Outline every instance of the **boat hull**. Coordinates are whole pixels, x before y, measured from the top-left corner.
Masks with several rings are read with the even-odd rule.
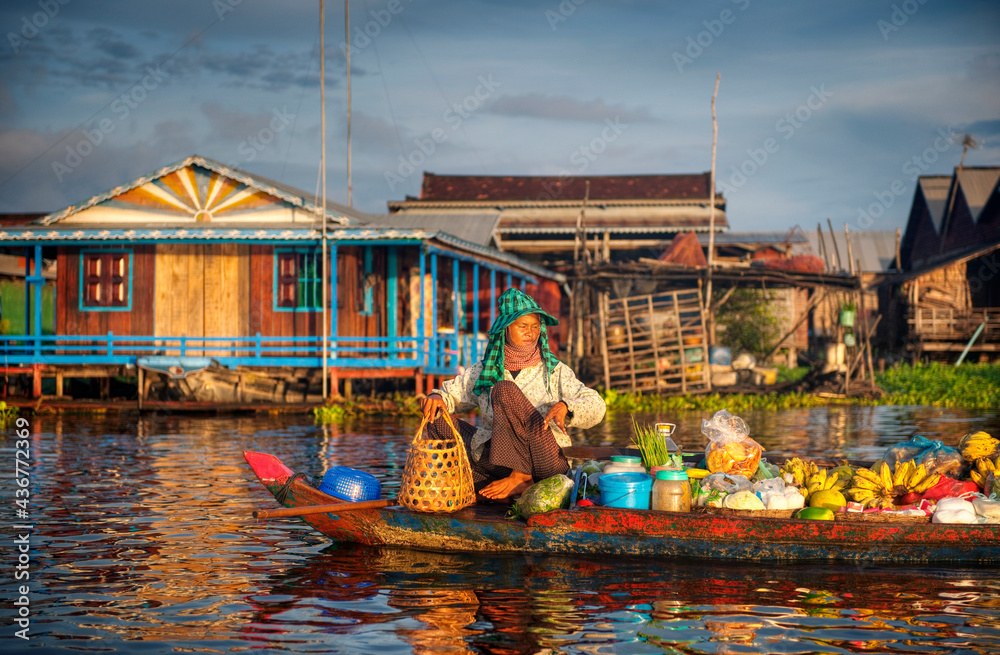
[[[553,553],[570,555],[782,561],[850,561],[869,564],[947,562],[982,565],[1000,564],[1000,525],[946,525],[918,522],[815,521],[593,507],[547,512],[525,521],[505,518],[505,507],[494,505],[470,507],[451,514],[416,513],[399,506],[305,515],[302,519],[332,540],[372,545],[388,545],[435,551]],[[249,451],[243,454],[265,487],[287,508],[335,503],[339,501],[309,485],[273,456]]]

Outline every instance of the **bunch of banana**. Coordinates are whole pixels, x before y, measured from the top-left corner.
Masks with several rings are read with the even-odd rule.
[[[970,474],[973,481],[980,487],[984,487],[988,476],[991,474],[996,474],[1000,469],[1000,455],[993,459],[985,457],[975,460],[974,467]]]
[[[959,449],[963,457],[966,461],[971,462],[984,458],[993,458],[997,453],[998,447],[1000,447],[1000,440],[994,438],[986,432],[980,431],[978,432],[966,434],[959,442]]]
[[[878,472],[861,467],[856,470],[850,486],[847,491],[847,496],[855,501],[863,504],[866,508],[870,507],[887,508],[894,506],[893,499],[893,483],[891,471],[885,462],[881,462],[878,468]]]
[[[896,468],[898,469],[893,475],[894,484],[899,478],[899,469],[905,467],[906,469],[902,476],[902,482],[896,484],[895,491],[902,491],[901,495],[905,495],[909,493],[923,493],[938,483],[942,476],[938,474],[930,474],[924,464],[914,465],[913,460],[909,460]]]
[[[801,490],[806,500],[814,493],[824,490],[841,490],[847,487],[847,482],[840,480],[840,474],[836,472],[829,473],[827,468],[820,468],[810,461],[810,471],[805,478],[805,488]]]
[[[899,464],[893,473],[886,462],[881,462],[875,471],[859,467],[846,494],[857,502],[863,503],[865,507],[892,508],[896,499],[912,492],[921,493],[935,485],[940,479],[939,475],[929,475],[925,467],[915,465],[911,459]]]
[[[809,464],[816,465],[813,463],[807,463],[796,456],[786,461],[780,470],[783,474],[787,474],[786,482],[802,489],[806,486],[806,478],[810,471]],[[788,477],[792,478],[789,481]]]

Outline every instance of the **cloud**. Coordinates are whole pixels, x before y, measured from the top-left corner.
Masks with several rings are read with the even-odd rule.
[[[549,96],[536,93],[528,93],[517,95],[502,95],[486,110],[491,113],[512,116],[518,116],[554,120],[598,121],[616,117],[629,122],[659,122],[650,115],[648,108],[630,109],[622,105],[608,105],[602,100],[583,101],[566,96]]]
[[[211,132],[210,140],[218,139],[225,141],[239,141],[267,126],[272,117],[272,112],[245,113],[237,109],[231,109],[216,103],[203,103],[200,110],[209,121]]]
[[[123,40],[120,34],[112,30],[105,27],[99,27],[88,30],[87,35],[96,49],[116,59],[131,59],[138,58],[141,54],[139,49]]]

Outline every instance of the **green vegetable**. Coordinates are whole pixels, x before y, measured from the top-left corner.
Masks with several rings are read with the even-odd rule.
[[[673,462],[680,468],[682,461],[682,456],[678,451],[675,458],[667,448],[665,439],[657,434],[655,427],[651,427],[647,424],[637,424],[633,415],[632,417],[633,433],[633,445],[640,451],[643,464],[647,469],[657,466],[665,465]]]
[[[514,504],[514,515],[523,519],[527,519],[536,514],[560,508],[568,508],[573,488],[573,481],[565,475],[558,474],[536,483],[527,489]]]

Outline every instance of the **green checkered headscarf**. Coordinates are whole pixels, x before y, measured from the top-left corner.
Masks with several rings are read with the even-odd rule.
[[[542,325],[538,343],[542,359],[544,363],[547,389],[550,375],[559,362],[549,347],[546,326],[558,325],[558,320],[540,308],[536,301],[519,290],[512,288],[503,293],[498,302],[499,312],[488,333],[489,338],[483,359],[483,369],[472,391],[477,395],[489,390],[499,381],[503,379],[504,369],[504,347],[506,339],[506,329],[516,319],[527,314],[537,314]]]

